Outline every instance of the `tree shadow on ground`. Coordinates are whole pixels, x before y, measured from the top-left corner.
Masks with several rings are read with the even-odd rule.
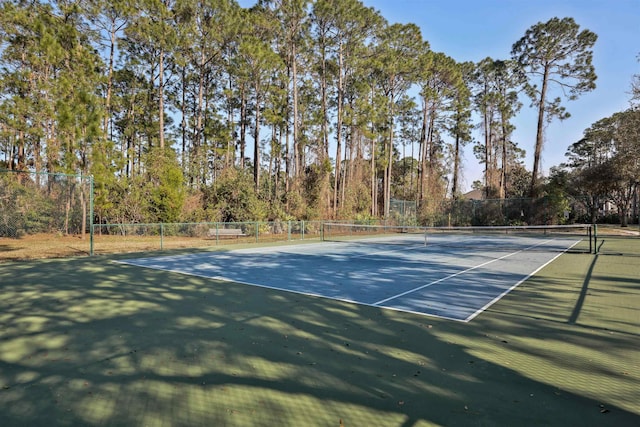
[[[610,336],[566,323],[543,322],[498,312],[483,315],[479,322],[462,323],[172,273],[115,264],[105,257],[4,264],[0,276],[0,424],[4,426],[105,425],[241,426],[306,425],[337,426],[341,418],[345,426],[494,425],[638,425],[640,412],[615,390],[601,390],[599,385],[620,384],[623,391],[638,380],[637,367],[626,374],[596,364],[569,363],[564,356],[607,338],[606,345],[622,351],[635,338],[621,334]],[[573,383],[572,375],[593,384]],[[554,342],[548,351],[538,344]]]

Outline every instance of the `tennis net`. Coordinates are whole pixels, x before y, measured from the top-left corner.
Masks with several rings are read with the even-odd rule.
[[[322,237],[324,241],[370,244],[386,244],[424,246],[435,249],[442,248],[459,248],[482,249],[494,251],[528,250],[535,251],[577,252],[592,253],[592,228],[589,224],[530,226],[490,226],[444,227],[392,226],[330,223],[324,223]]]

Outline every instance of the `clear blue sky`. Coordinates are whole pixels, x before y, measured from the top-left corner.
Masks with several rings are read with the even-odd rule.
[[[576,100],[562,103],[573,116],[563,122],[554,121],[547,129],[541,167],[546,174],[549,168],[564,162],[567,148],[582,137],[583,131],[596,121],[629,107],[631,79],[634,74],[640,74],[638,58],[640,51],[640,0],[363,0],[364,4],[379,10],[389,23],[414,23],[420,27],[424,39],[430,43],[432,50],[442,52],[459,61],[479,61],[488,56],[497,59],[508,59],[513,44],[523,36],[528,28],[539,22],[545,22],[554,17],[572,17],[581,28],[590,30],[599,36],[594,49],[594,64],[598,78],[596,82],[597,88]],[[535,136],[536,116],[527,99],[523,99],[523,108],[515,120],[514,142],[527,151],[526,167],[531,170]],[[474,180],[481,178],[482,169],[469,148],[464,159],[464,186],[468,189]],[[254,0],[241,0],[240,4],[245,7],[255,4]]]

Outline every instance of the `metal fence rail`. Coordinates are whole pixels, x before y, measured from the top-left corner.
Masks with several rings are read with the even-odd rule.
[[[283,242],[301,240],[319,240],[321,235],[322,221],[272,221],[268,222],[256,221],[254,222],[221,222],[175,223],[128,224],[94,224],[92,253],[105,253],[210,247],[229,244]]]

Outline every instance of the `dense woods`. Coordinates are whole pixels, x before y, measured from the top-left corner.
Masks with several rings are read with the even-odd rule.
[[[485,168],[481,187],[487,199],[538,196],[559,191],[590,197],[594,216],[602,199],[613,200],[622,209],[629,209],[640,179],[640,121],[637,109],[620,112],[593,125],[569,150],[567,164],[555,168],[550,178],[541,180],[539,165],[545,124],[568,116],[559,98],[549,98],[553,84],[570,100],[595,87],[596,74],[590,60],[597,36],[566,17],[534,25],[513,46],[512,57],[460,63],[442,52],[433,52],[416,25],[388,23],[380,13],[357,0],[259,0],[253,8],[243,9],[233,0],[77,0],[40,1],[11,0],[0,5],[0,168],[95,176],[95,222],[226,221],[387,217],[393,199],[414,200],[422,213],[432,204],[461,197],[461,152],[470,143]],[[527,94],[538,112],[538,135],[532,172],[523,164],[524,152],[512,139],[513,122]],[[637,98],[637,78],[632,83]]]

